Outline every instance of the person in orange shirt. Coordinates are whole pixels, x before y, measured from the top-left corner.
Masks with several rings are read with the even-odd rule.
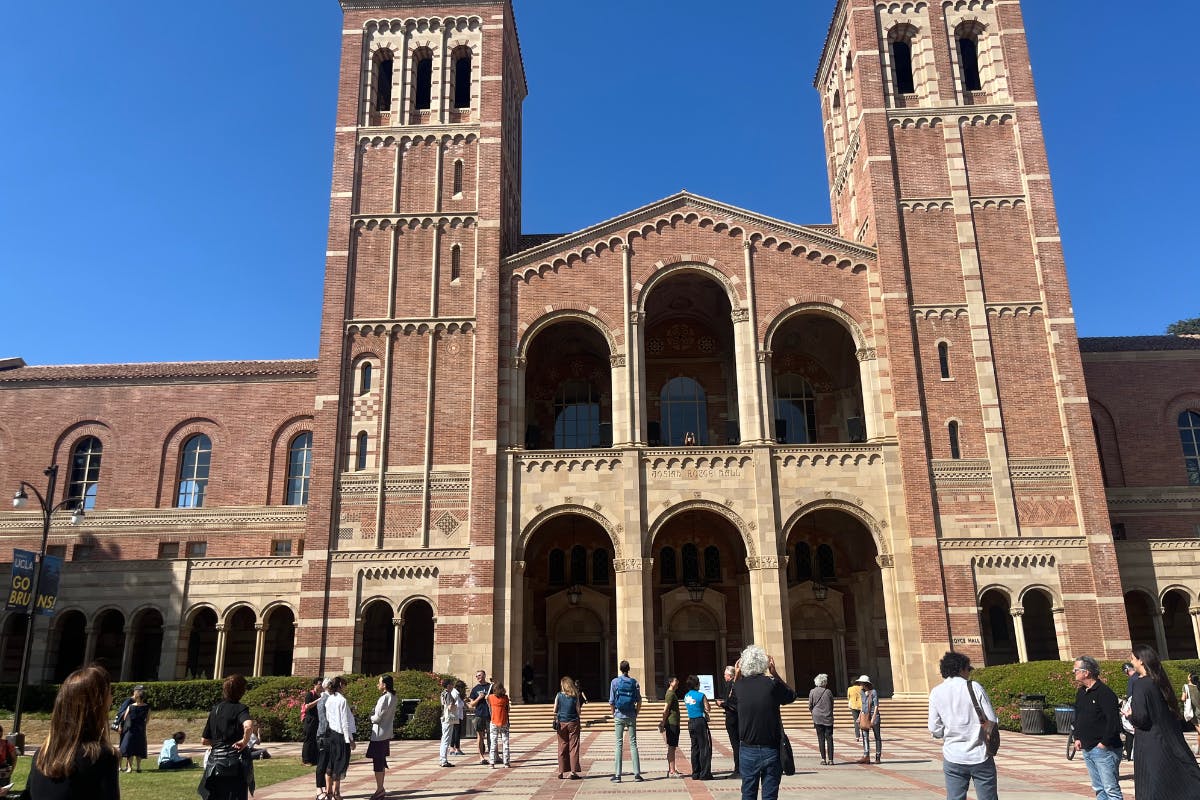
[[[492,768],[496,767],[497,755],[501,746],[503,747],[502,764],[506,767],[511,767],[510,758],[510,746],[509,715],[510,701],[503,684],[496,682],[487,698],[491,713],[489,733],[490,733],[490,761]]]

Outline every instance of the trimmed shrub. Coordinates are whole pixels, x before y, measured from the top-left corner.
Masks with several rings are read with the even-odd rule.
[[[274,677],[259,680],[254,688],[248,690],[242,700],[250,709],[251,717],[260,723],[261,736],[264,741],[298,741],[304,738],[300,712],[305,692],[312,683],[309,678]]]

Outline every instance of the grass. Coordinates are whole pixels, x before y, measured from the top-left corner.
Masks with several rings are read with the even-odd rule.
[[[121,800],[162,800],[166,798],[186,798],[195,796],[201,773],[199,768],[174,771],[161,771],[143,766],[143,773],[120,773]],[[276,757],[269,760],[255,762],[254,767],[256,786],[263,787],[304,775],[312,775],[312,768],[302,765],[298,758]],[[16,787],[24,787],[31,764],[31,757],[20,757],[12,781]]]

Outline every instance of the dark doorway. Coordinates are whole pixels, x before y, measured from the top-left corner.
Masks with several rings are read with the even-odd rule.
[[[836,693],[840,691],[835,667],[834,644],[833,639],[793,639],[792,652],[794,681],[799,688],[804,689],[813,685],[812,680],[817,674],[826,673],[829,678],[828,688]]]
[[[400,668],[427,671],[433,671],[434,636],[434,617],[432,607],[426,601],[418,600],[410,603],[405,607],[402,616]]]
[[[689,675],[712,675],[715,681],[721,680],[724,665],[719,662],[716,641],[677,640],[672,642],[672,663],[675,673],[682,681]]]
[[[582,687],[590,702],[603,704],[608,702],[608,688],[611,677],[607,675],[604,668],[606,661],[603,656],[601,642],[563,642],[558,645],[558,665],[560,676],[571,676]]]

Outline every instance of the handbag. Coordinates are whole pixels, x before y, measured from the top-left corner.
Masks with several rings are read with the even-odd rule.
[[[789,739],[786,734],[781,729],[781,735],[779,749],[779,757],[783,774],[790,776],[795,774],[796,770],[793,750]]]
[[[865,711],[860,711],[858,721],[858,726],[861,731],[870,731],[873,727],[871,718]]]
[[[1131,711],[1131,698],[1127,697],[1120,703],[1121,724],[1124,731],[1128,734],[1135,734],[1136,730],[1131,721],[1128,715]]]
[[[971,681],[968,680],[968,691],[970,695],[980,723],[980,736],[985,746],[988,757],[993,757],[998,751],[1000,747],[1000,736],[998,724],[990,720],[984,713],[971,687]]]
[[[1186,721],[1191,722],[1195,721],[1196,715],[1196,710],[1193,703],[1191,686],[1185,686],[1185,697],[1182,710],[1183,718]]]

